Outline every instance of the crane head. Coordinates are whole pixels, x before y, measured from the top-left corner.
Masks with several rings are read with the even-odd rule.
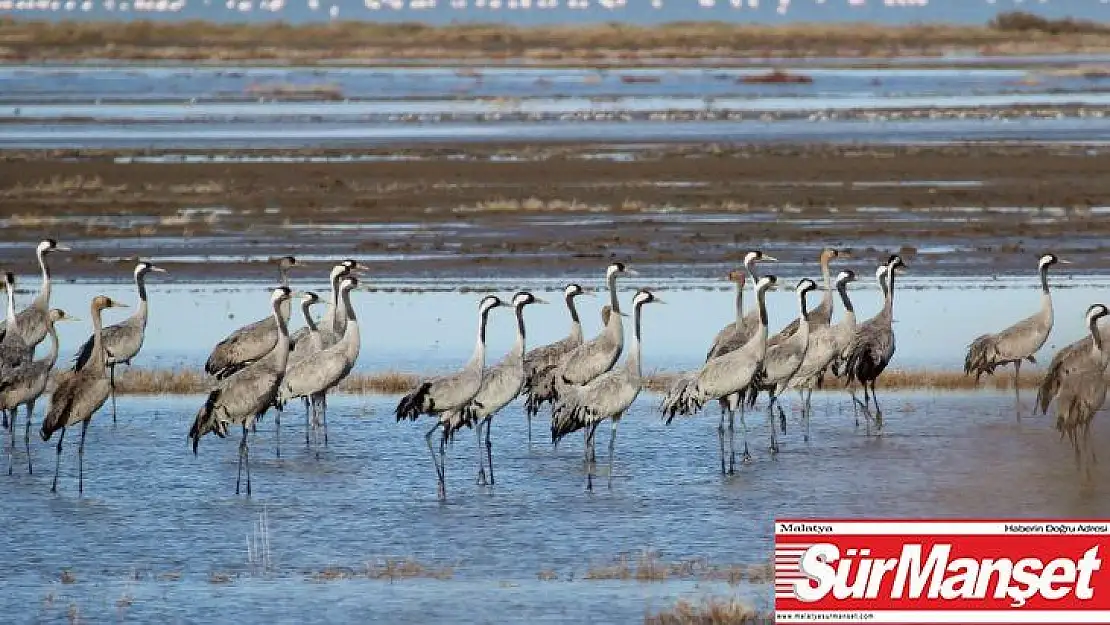
[[[665,304],[663,300],[655,295],[647,289],[640,289],[634,297],[633,302],[636,307],[646,304],[652,303]]]
[[[479,303],[479,310],[482,315],[486,314],[491,310],[495,308],[504,306],[505,304],[500,298],[494,295],[486,295]]]
[[[609,265],[606,273],[607,279],[620,275],[629,275],[633,276],[638,275],[638,272],[630,268],[624,262],[614,262]]]
[[[843,270],[837,275],[836,282],[837,285],[850,283],[856,281],[857,277],[853,270]]]
[[[750,269],[756,262],[777,262],[777,258],[765,254],[760,250],[754,250],[747,253],[744,258],[744,266]]]
[[[565,287],[564,292],[566,298],[571,298],[586,294],[586,291],[579,284],[575,283],[570,283]]]
[[[37,253],[40,255],[58,251],[70,251],[70,247],[59,245],[55,239],[50,238],[42,241],[37,247]]]

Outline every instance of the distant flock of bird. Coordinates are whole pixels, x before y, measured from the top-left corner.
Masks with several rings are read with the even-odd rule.
[[[588,490],[593,490],[596,429],[609,421],[608,486],[612,486],[615,439],[620,420],[643,389],[641,319],[645,305],[665,303],[649,289],[638,289],[632,299],[632,341],[623,365],[616,365],[625,349],[624,313],[618,295],[617,279],[637,273],[620,261],[606,267],[609,301],[601,309],[602,329],[598,336],[585,340],[575,300],[588,291],[573,282],[562,293],[571,323],[566,338],[527,351],[524,311],[530,305],[548,303],[525,290],[506,301],[490,294],[478,303],[478,333],[472,357],[456,373],[421,380],[395,407],[396,421],[431,417],[435,422],[424,436],[436,470],[438,496],[446,497],[445,447],[462,428],[474,428],[479,447],[478,484],[494,484],[490,427],[493,416],[521,395],[531,441],[531,420],[550,403],[552,443],[582,429]],[[766,393],[771,454],[779,452],[777,432],[787,429],[780,397],[792,389],[799,394],[805,438],[808,442],[812,392],[831,379],[840,381],[852,398],[857,427],[862,413],[869,433],[884,426],[875,384],[895,355],[893,316],[896,275],[907,268],[900,255],[892,255],[875,269],[883,306],[875,316],[858,324],[847,287],[858,278],[852,270],[843,270],[833,279],[829,264],[841,254],[827,247],[818,258],[824,285],[821,301],[811,309],[808,297],[819,285],[807,277],[795,284],[799,316],[772,337],[768,327],[765,293],[780,286],[776,275],[759,275],[757,264],[777,260],[757,250],[745,254],[742,269],[727,275],[735,285],[735,318],[716,335],[703,366],[678,378],[664,395],[659,409],[667,425],[677,416],[695,416],[709,401],[719,402],[720,469],[724,475],[736,472],[735,417],[739,411],[742,434],[741,462],[752,460],[744,411]],[[305,326],[290,334],[292,292],[287,274],[298,262],[290,255],[277,260],[281,283],[270,295],[270,314],[233,332],[214,347],[204,367],[213,383],[187,434],[194,454],[206,433],[226,438],[234,425],[241,428],[236,494],[246,471],[246,494],[251,494],[248,434],[271,408],[276,408],[277,452],[280,457],[280,416],[285,404],[300,398],[305,406],[305,446],[327,445],[327,395],[355,368],[361,344],[358,317],[349,297],[365,267],[351,258],[336,264],[330,274],[331,295],[326,302],[311,290],[299,294]],[[146,276],[164,269],[140,260],[133,271],[139,302],[135,313],[122,322],[103,327],[101,311],[128,305],[98,294],[90,304],[92,334],[76,354],[71,370],[58,375],[40,431],[45,442],[59,431],[52,491],[56,491],[65,429],[80,425],[78,491],[83,492],[84,438],[92,416],[111,398],[115,421],[115,367],[131,363],[142,347],[148,315]],[[44,280],[41,291],[27,308],[15,313],[15,276],[3,273],[8,315],[0,327],[0,406],[10,438],[8,473],[13,474],[18,407],[26,406],[25,443],[28,471],[32,473],[30,433],[35,403],[46,391],[60,351],[54,324],[78,319],[50,306],[51,276],[47,256],[69,249],[48,238],[35,249]],[[1089,336],[1057,351],[1039,387],[1036,406],[1044,414],[1056,400],[1056,427],[1071,440],[1079,465],[1096,460],[1088,438],[1092,418],[1105,401],[1107,384],[1104,373],[1110,358],[1097,320],[1110,314],[1106,305],[1094,304],[1085,313]],[[968,347],[964,371],[979,378],[1012,363],[1020,416],[1019,367],[1044,345],[1053,326],[1053,306],[1047,278],[1050,266],[1067,262],[1047,253],[1038,259],[1043,304],[1037,313],[997,333],[977,337]],[[486,330],[491,310],[510,307],[515,315],[516,341],[502,360],[487,367]],[[36,347],[48,336],[51,344],[44,358],[34,359]],[[844,308],[841,318],[833,324],[834,290]],[[750,281],[755,306],[745,311],[743,296]],[[309,309],[325,302],[326,312],[317,320]]]

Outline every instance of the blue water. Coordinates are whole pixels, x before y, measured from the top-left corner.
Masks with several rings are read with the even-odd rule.
[[[431,9],[414,9],[405,1],[320,0],[316,3],[298,1],[286,3],[237,2],[229,4],[219,0],[182,0],[177,11],[171,11],[172,1],[160,6],[152,0],[150,9],[140,10],[130,2],[113,2],[109,11],[102,0],[97,0],[88,12],[81,10],[81,2],[59,3],[56,9],[34,7],[12,12],[22,16],[53,19],[126,19],[136,16],[152,19],[199,19],[217,21],[253,21],[282,20],[293,23],[333,19],[332,10],[335,6],[335,20],[415,21],[442,24],[454,21],[529,24],[573,23],[618,21],[642,24],[689,20],[769,23],[866,21],[890,24],[903,24],[917,21],[971,24],[985,23],[1001,11],[1020,10],[1051,17],[1071,16],[1105,21],[1108,7],[1099,0],[1051,0],[1036,2],[969,0],[932,0],[925,6],[886,6],[879,0],[868,0],[857,7],[844,0],[764,0],[754,3],[744,0],[738,8],[730,0],[719,0],[711,7],[703,6],[693,0],[663,0],[657,8],[646,0],[635,0],[610,8],[593,0],[584,8],[570,8],[566,0],[560,0],[555,8],[540,8],[534,0],[528,9],[506,0],[467,1],[465,9],[457,9],[447,0],[438,0]]]

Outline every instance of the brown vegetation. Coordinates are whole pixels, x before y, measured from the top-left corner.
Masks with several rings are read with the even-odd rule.
[[[1019,12],[1001,15],[986,26],[927,25],[886,26],[868,23],[760,25],[716,22],[678,22],[656,26],[639,26],[617,23],[591,25],[520,27],[498,24],[457,24],[434,26],[417,23],[340,22],[291,25],[283,22],[227,23],[159,21],[65,22],[0,19],[0,59],[11,62],[90,58],[232,62],[254,60],[302,64],[338,59],[384,62],[398,59],[467,62],[479,59],[557,64],[584,63],[601,66],[626,66],[649,60],[715,57],[748,58],[826,56],[888,57],[903,54],[940,54],[953,47],[970,48],[995,54],[1023,54],[1110,50],[1110,30],[1101,24],[1075,20],[1050,20]]]
[[[156,370],[136,368],[120,370],[116,375],[117,392],[121,394],[142,395],[175,394],[192,394],[204,392],[211,386],[211,381],[201,370],[181,369]],[[887,370],[880,379],[877,387],[890,390],[968,390],[977,388],[974,377],[956,371],[934,370]],[[338,386],[337,392],[356,395],[375,394],[400,394],[413,390],[420,378],[420,374],[391,371],[368,373],[353,373]],[[680,373],[664,372],[646,375],[645,389],[650,392],[664,392],[674,384]],[[1012,376],[1008,371],[991,377],[984,377],[977,387],[997,390],[1012,389]],[[1020,382],[1023,389],[1036,388],[1043,373],[1038,371],[1023,372]],[[824,388],[828,390],[838,389],[840,385],[835,379],[826,378]],[[56,377],[68,375],[69,371],[58,371]]]
[[[773,615],[761,612],[749,605],[738,600],[707,599],[697,604],[681,599],[673,608],[644,617],[645,625],[744,625],[758,623],[774,623]]]
[[[800,74],[796,74],[777,69],[764,74],[744,76],[739,79],[739,82],[751,84],[808,84],[814,82],[811,76]]]
[[[734,585],[746,580],[754,584],[769,584],[773,576],[773,567],[768,563],[749,565],[717,565],[710,563],[707,558],[696,558],[670,562],[662,560],[657,552],[645,551],[633,557],[625,553],[610,563],[591,566],[582,577],[586,580],[615,580],[649,582],[659,582],[675,579],[695,579],[703,581],[723,581]]]

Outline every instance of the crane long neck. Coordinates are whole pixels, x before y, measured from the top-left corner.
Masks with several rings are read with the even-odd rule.
[[[822,296],[822,301],[821,305],[827,308],[829,312],[829,317],[831,320],[831,311],[834,287],[830,273],[829,264],[829,257],[823,256],[821,259],[821,267],[824,283],[824,292]]]
[[[9,329],[16,328],[18,321],[15,314],[14,297],[14,291],[15,287],[13,283],[8,283],[4,286],[7,293],[7,325]]]
[[[347,342],[346,353],[349,364],[352,366],[357,359],[359,350],[361,345],[361,336],[355,310],[350,301],[350,288],[346,288],[341,292],[347,323],[341,340]]]
[[[479,317],[479,321],[478,334],[474,352],[471,359],[471,364],[480,367],[484,365],[485,356],[486,334],[489,310],[488,308],[481,311]]]
[[[887,285],[885,303],[885,307],[888,313],[892,310],[894,300],[895,284],[895,272],[894,267],[889,267],[886,276]]]
[[[46,359],[52,369],[58,358],[60,348],[60,344],[55,324],[51,319],[47,325],[47,329],[50,340],[50,348]]]
[[[524,309],[523,305],[514,306],[514,311],[517,324],[517,329],[516,338],[510,354],[522,361],[526,342],[526,335],[524,319],[523,315]]]
[[[1089,329],[1093,342],[1093,355],[1098,356],[1103,352],[1103,344],[1101,335],[1098,329],[1098,317],[1092,317],[1089,322]]]
[[[145,282],[146,272],[136,272],[135,279],[139,300],[139,306],[136,314],[141,320],[145,329],[146,320],[148,315],[148,303],[147,292]]]
[[[759,277],[756,267],[756,263],[751,260],[747,260],[744,264],[745,268],[748,273],[751,280],[753,284],[753,286],[758,283]]]
[[[628,359],[628,369],[637,378],[642,377],[641,354],[641,346],[642,342],[641,325],[643,303],[637,303],[634,307],[634,318],[633,341]]]
[[[844,317],[850,326],[855,327],[855,311],[847,292],[847,282],[842,282],[837,285],[837,287],[845,312]]]
[[[289,287],[288,273],[288,269],[283,262],[279,266],[279,277],[280,285],[285,287]]]
[[[743,292],[744,290],[742,282],[738,282],[736,291],[735,302],[736,322],[738,325],[743,323],[744,312],[743,311]]]
[[[755,291],[758,312],[759,326],[764,329],[768,326],[768,320],[765,302],[765,290],[760,289],[757,287]]]
[[[1048,296],[1050,293],[1047,277],[1048,275],[1048,266],[1044,265],[1039,269],[1041,287],[1043,295]]]
[[[565,297],[565,303],[571,318],[572,326],[580,326],[581,324],[574,300],[574,295],[568,293]]]
[[[39,298],[45,305],[48,304],[51,293],[51,273],[45,255],[42,250],[37,250],[37,257],[41,270],[43,278],[43,283],[41,292]]]
[[[802,290],[799,295],[800,324],[806,324],[808,321],[809,312],[807,306],[807,292]]]
[[[273,308],[273,313],[276,321],[278,332],[278,339],[275,348],[278,369],[284,371],[288,361],[288,357],[290,342],[287,323],[288,319],[288,304],[289,300],[286,298],[274,303]]]
[[[610,304],[613,312],[618,313],[620,312],[619,301],[617,294],[617,274],[615,273],[610,274],[607,279],[611,302]]]
[[[301,308],[303,317],[310,332],[316,332],[318,329],[317,325],[310,312],[311,307],[313,302],[305,300],[307,301],[302,302]]]
[[[104,371],[107,363],[107,357],[103,346],[101,329],[102,327],[101,308],[94,304],[91,309],[91,315],[93,327],[93,344],[90,359],[94,366],[94,371]]]

